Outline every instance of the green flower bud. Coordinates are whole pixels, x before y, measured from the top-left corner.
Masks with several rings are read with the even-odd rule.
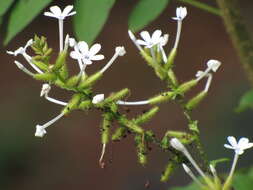
[[[127,130],[125,127],[120,127],[116,129],[112,136],[112,140],[114,141],[118,141],[122,139],[126,134]]]
[[[149,99],[149,103],[152,104],[156,104],[164,102],[171,100],[174,96],[174,92],[163,92],[165,93],[161,93],[161,94]]]
[[[191,110],[195,108],[197,106],[198,106],[201,101],[206,97],[207,93],[208,92],[203,91],[199,93],[199,94],[188,101],[185,107],[186,109]]]
[[[66,115],[67,114],[74,109],[78,108],[78,105],[82,96],[81,94],[74,94],[71,99],[68,103],[63,110],[63,113]]]
[[[42,70],[47,71],[48,71],[48,65],[40,61],[32,61],[32,63]]]
[[[89,87],[91,86],[103,76],[103,73],[99,72],[98,72],[94,74],[89,77],[84,81],[79,84],[78,88],[82,89],[85,88]]]
[[[166,167],[165,170],[162,175],[160,179],[162,181],[160,182],[164,182],[168,181],[169,178],[175,170],[176,168],[176,164],[174,162],[170,161],[169,162]]]
[[[51,82],[55,80],[57,78],[55,74],[53,73],[44,73],[42,74],[34,74],[33,77],[37,80],[46,81],[47,82]]]
[[[167,62],[164,67],[165,67],[166,70],[168,70],[173,66],[175,58],[177,54],[177,49],[173,48],[170,53],[168,57],[168,58]]]
[[[138,125],[142,124],[150,120],[159,110],[159,108],[157,107],[155,107],[151,109],[145,113],[139,116],[135,119],[132,121],[134,122]]]
[[[190,89],[198,84],[198,81],[194,79],[189,81],[188,81],[182,84],[178,87],[176,91],[180,94],[183,94],[190,90]]]
[[[52,69],[53,71],[57,71],[65,64],[66,60],[67,52],[65,51],[61,51],[63,52],[60,52],[56,60],[55,64],[54,64]]]

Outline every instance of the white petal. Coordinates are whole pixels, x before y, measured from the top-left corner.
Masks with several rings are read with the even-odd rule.
[[[14,55],[14,52],[12,51],[6,51],[7,54]]]
[[[165,46],[167,44],[169,37],[169,36],[170,35],[166,34],[162,37],[161,37],[160,41],[161,40],[160,44],[162,45],[160,46]]]
[[[119,46],[115,48],[115,53],[116,53],[120,56],[124,56],[126,53],[126,51],[124,47],[123,46]]]
[[[64,17],[68,16],[68,15],[71,11],[73,9],[73,5],[69,5],[65,7],[62,13],[62,16],[66,16]]]
[[[237,147],[237,142],[235,138],[236,137],[230,136],[228,136],[227,139],[232,146],[232,147],[236,148],[234,147]]]
[[[82,56],[79,52],[75,51],[73,51],[70,53],[70,57],[74,59],[81,59],[82,57]]]
[[[57,6],[52,6],[51,8],[50,6],[50,11],[56,16],[61,16],[62,12],[60,8]]]
[[[135,41],[140,45],[147,46],[148,44],[146,41],[140,40]]]
[[[145,40],[143,41],[150,42],[151,40],[150,34],[146,31],[143,31],[140,33],[141,37]]]
[[[245,145],[244,149],[248,149],[253,147],[253,143],[247,143],[249,144]]]
[[[76,44],[76,40],[73,38],[69,38],[69,45],[70,47],[74,47]]]
[[[104,55],[98,54],[100,55],[95,55],[90,58],[90,60],[92,60],[96,61],[104,59]]]
[[[100,50],[101,49],[101,45],[99,44],[94,44],[90,49],[89,51],[89,55],[93,56],[93,55],[97,54]]]
[[[136,40],[136,38],[131,30],[128,30],[128,34],[131,40],[134,41]]]
[[[160,40],[162,34],[161,30],[156,30],[152,35],[152,41],[155,45],[156,44],[160,42]]]
[[[215,72],[217,71],[221,64],[221,62],[217,60],[209,60],[207,63],[208,68],[211,68],[212,71]]]
[[[42,137],[47,133],[43,126],[37,125],[36,128],[35,136],[38,137]]]
[[[246,147],[249,142],[249,139],[244,137],[243,137],[239,139],[238,143],[238,147],[242,148],[243,149],[244,149],[245,145]]]
[[[195,75],[197,78],[203,75],[204,72],[202,71],[197,71],[196,75]]]
[[[79,49],[80,50],[82,54],[86,54],[89,50],[88,44],[86,42],[82,41],[77,44]]]
[[[228,149],[234,149],[234,147],[230,146],[232,145],[224,144],[224,147]]]
[[[44,12],[44,15],[47,16],[55,18],[57,18],[59,17],[50,12]]]
[[[72,16],[76,14],[76,11],[74,11],[70,13],[66,16]]]

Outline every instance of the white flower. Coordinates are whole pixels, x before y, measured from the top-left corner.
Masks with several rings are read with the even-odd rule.
[[[94,104],[97,104],[103,101],[104,99],[104,94],[97,94],[99,95],[95,95],[92,100],[93,105]]]
[[[37,125],[36,128],[35,136],[38,137],[42,137],[47,133],[44,127],[40,125]]]
[[[181,21],[185,18],[187,14],[187,10],[186,7],[178,7],[176,10],[176,17],[171,18],[175,20]]]
[[[42,87],[40,95],[41,97],[49,93],[50,89],[51,91],[51,86],[48,84],[46,83],[42,85]]]
[[[150,34],[146,31],[142,31],[140,34],[143,39],[144,40],[137,40],[137,43],[140,45],[142,45],[146,47],[147,48],[151,48],[155,45],[159,44],[161,41],[161,37],[162,33],[161,30],[156,30],[152,35],[151,37]]]
[[[82,41],[75,46],[76,47],[75,50],[70,53],[70,55],[73,59],[82,60],[83,64],[87,65],[92,64],[92,61],[95,61],[104,59],[104,56],[100,54],[99,55],[95,55],[100,51],[101,48],[101,45],[99,44],[94,44],[89,50],[88,44],[86,42]]]
[[[164,34],[160,39],[160,46],[165,46],[167,44],[169,37],[169,35],[168,34]]]
[[[221,64],[221,62],[217,60],[209,60],[207,63],[208,68],[214,72],[216,72],[220,66]]]
[[[186,149],[182,143],[176,138],[172,138],[170,141],[170,145],[174,148],[179,151],[184,152]]]
[[[76,14],[76,12],[75,11],[71,12],[73,8],[73,6],[71,5],[69,5],[65,7],[63,11],[57,6],[54,6],[50,7],[50,11],[52,12],[45,12],[44,15],[47,16],[55,18],[62,20],[66,18],[65,17],[71,16]]]
[[[26,44],[24,47],[21,47],[14,51],[15,52],[11,51],[7,51],[8,54],[16,56],[20,54],[23,54],[21,55],[26,54],[26,49],[33,44],[33,39],[30,39]]]
[[[235,138],[236,137],[230,136],[228,137],[227,138],[227,139],[230,144],[231,145],[225,144],[224,143],[224,147],[230,149],[234,149],[235,153],[239,155],[243,154],[244,152],[244,150],[248,149],[252,147],[253,147],[253,143],[249,143],[249,139],[244,137],[240,138],[238,142],[237,144],[237,142]]]
[[[126,53],[126,51],[124,47],[123,46],[119,46],[115,48],[116,55],[117,54],[120,56],[124,56]]]

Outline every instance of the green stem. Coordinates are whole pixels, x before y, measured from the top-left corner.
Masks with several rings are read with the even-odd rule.
[[[247,29],[241,14],[239,7],[239,0],[216,0],[220,8],[220,9],[226,29],[228,33],[229,34],[234,46],[237,51],[240,58],[242,64],[250,82],[253,86],[253,42]]]
[[[219,16],[221,15],[219,9],[216,8],[208,5],[206,3],[202,3],[198,1],[194,0],[178,0],[178,1],[189,4],[198,8],[204,10],[208,12],[216,15]]]

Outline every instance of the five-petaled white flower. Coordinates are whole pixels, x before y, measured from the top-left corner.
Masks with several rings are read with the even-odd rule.
[[[104,94],[98,94],[94,96],[92,100],[93,105],[94,104],[97,104],[103,101],[104,99]]]
[[[61,7],[55,6],[50,7],[50,11],[52,12],[45,12],[44,15],[47,16],[55,18],[62,20],[64,20],[66,17],[71,16],[76,14],[76,12],[75,11],[71,12],[73,8],[73,6],[71,5],[69,5],[65,7],[63,11],[59,8]]]
[[[92,64],[92,61],[95,61],[104,59],[104,56],[100,54],[99,55],[95,55],[100,51],[101,47],[101,45],[99,44],[94,44],[89,50],[88,44],[86,42],[82,41],[78,43],[77,44],[74,49],[76,49],[70,53],[70,55],[73,59],[82,60],[82,61],[84,65],[88,65]]]
[[[186,7],[178,7],[176,10],[176,17],[171,18],[175,20],[181,21],[185,18],[187,14],[187,10]]]
[[[145,46],[147,48],[152,48],[153,46],[158,44],[161,43],[161,37],[162,33],[161,30],[156,30],[152,35],[151,37],[150,34],[146,31],[142,31],[140,34],[143,39],[143,40],[138,39],[140,40],[137,40],[137,42],[140,46],[141,45]]]
[[[44,127],[45,126],[37,125],[36,128],[35,136],[38,137],[42,137],[47,133]]]
[[[231,145],[227,144],[224,144],[224,147],[230,149],[234,149],[235,153],[239,155],[243,154],[244,152],[244,150],[248,149],[252,147],[253,147],[253,143],[249,143],[249,139],[244,137],[240,138],[238,142],[236,141],[235,137],[231,136],[228,136],[227,139],[230,144]]]
[[[20,54],[23,54],[21,55],[26,54],[26,49],[33,44],[33,39],[30,39],[26,44],[24,47],[21,47],[14,51],[15,52],[11,51],[7,51],[8,54],[16,56]]]

